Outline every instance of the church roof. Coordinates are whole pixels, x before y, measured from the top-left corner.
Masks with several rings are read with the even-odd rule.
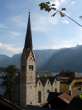
[[[29,49],[32,50],[32,39],[31,26],[30,18],[30,14],[29,12],[28,22],[26,34],[25,44],[24,47],[25,49]]]
[[[48,79],[52,85],[55,79],[55,77],[51,76],[45,76],[47,77],[43,76],[42,77],[38,77],[37,80],[37,82],[40,80],[44,87],[47,81]]]
[[[30,51],[31,52],[34,59],[35,60],[34,54],[32,50],[24,48],[23,51],[22,55],[26,58],[24,59],[27,59],[29,55]]]
[[[27,60],[28,57],[30,52],[31,52],[35,60],[35,58],[33,52],[32,39],[31,25],[30,15],[30,11],[29,13],[28,22],[27,26],[26,35],[24,47],[22,56],[23,54]]]

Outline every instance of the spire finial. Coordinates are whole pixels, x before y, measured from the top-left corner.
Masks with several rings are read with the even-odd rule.
[[[29,20],[30,18],[30,9],[28,15],[29,13]]]
[[[30,9],[28,9],[29,17],[30,15]]]
[[[30,9],[29,11],[29,17],[30,15]]]

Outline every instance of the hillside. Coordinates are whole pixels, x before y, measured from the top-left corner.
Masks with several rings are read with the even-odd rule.
[[[36,63],[37,71],[45,71],[58,72],[64,69],[64,70],[68,70],[73,71],[82,72],[82,46],[80,46],[82,45],[70,48],[66,48],[55,50],[36,50],[34,51],[36,60]],[[19,69],[20,65],[20,58],[21,54],[17,54],[12,57],[11,58],[5,55],[0,55],[0,67],[5,67],[11,64],[13,64],[17,66]]]

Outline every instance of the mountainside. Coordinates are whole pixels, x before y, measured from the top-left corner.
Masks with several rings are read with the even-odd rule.
[[[34,51],[36,60],[36,63],[37,71],[45,71],[58,72],[64,69],[64,70],[68,70],[73,71],[82,72],[82,46],[76,46],[78,47],[66,48],[55,50],[36,50]],[[21,54],[17,54],[12,57],[9,57],[5,55],[0,55],[0,67],[5,67],[9,65],[16,65],[19,69],[20,65],[20,58]]]

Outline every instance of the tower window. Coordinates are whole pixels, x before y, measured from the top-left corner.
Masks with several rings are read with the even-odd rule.
[[[38,102],[41,103],[41,91],[39,91],[38,94]]]
[[[29,70],[33,71],[31,70],[33,70],[33,65],[29,65]]]
[[[47,93],[51,92],[49,91],[51,90],[47,90]]]

